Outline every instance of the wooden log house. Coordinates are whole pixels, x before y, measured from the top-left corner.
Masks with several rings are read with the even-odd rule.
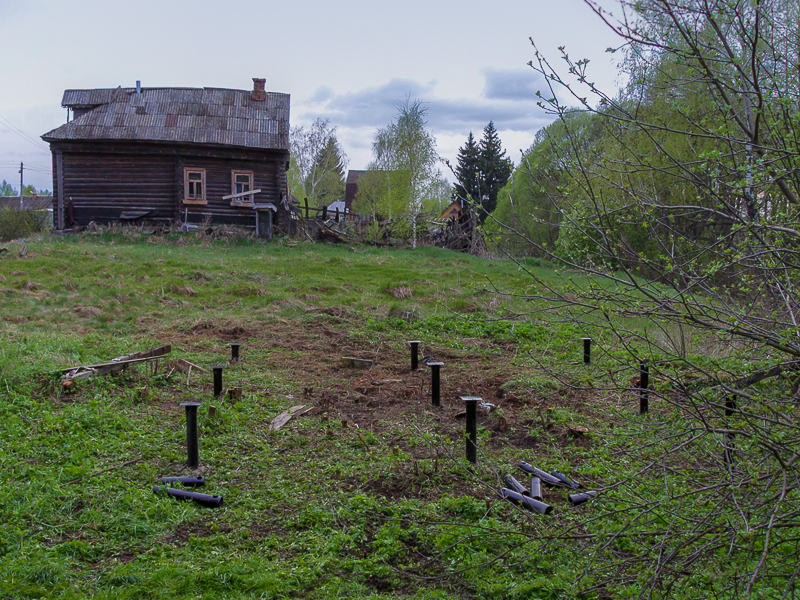
[[[265,92],[265,80],[255,78],[253,91],[210,88],[142,88],[138,81],[136,88],[66,90],[61,104],[68,109],[68,123],[41,136],[50,145],[53,162],[54,223],[57,230],[90,223],[131,222],[197,224],[207,221],[255,228],[263,235],[271,235],[273,223],[287,231],[291,229],[293,208],[290,204],[286,173],[289,166],[289,94]]]

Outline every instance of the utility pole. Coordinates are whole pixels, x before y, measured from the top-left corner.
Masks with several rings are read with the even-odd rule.
[[[20,211],[24,211],[23,196],[23,168],[24,170],[23,162],[21,162],[20,165],[20,172],[19,170],[20,176]]]

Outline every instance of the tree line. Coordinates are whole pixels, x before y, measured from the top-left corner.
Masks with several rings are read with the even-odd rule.
[[[635,554],[614,553],[607,544],[591,548],[592,563],[581,576],[605,590],[632,581],[630,594],[637,597],[793,598],[800,565],[800,507],[794,490],[800,488],[798,406],[800,392],[800,72],[800,4],[786,0],[621,0],[613,13],[588,0],[600,24],[610,27],[620,38],[619,66],[627,81],[619,91],[602,90],[593,84],[588,60],[576,60],[563,49],[559,64],[535,49],[531,66],[546,82],[537,101],[555,120],[540,132],[503,189],[486,227],[499,249],[513,256],[549,259],[566,275],[557,286],[529,271],[536,282],[537,319],[570,322],[605,347],[604,370],[610,389],[627,399],[633,370],[646,363],[661,410],[639,423],[629,422],[626,432],[633,440],[649,427],[662,435],[636,451],[653,459],[628,478],[608,475],[610,511],[628,520],[625,530],[604,530],[608,540],[622,535],[636,546]],[[560,374],[565,386],[582,387],[575,373]],[[523,268],[537,261],[521,260]]]
[[[420,227],[426,232],[428,219],[435,217],[454,200],[475,210],[482,222],[494,210],[499,192],[510,176],[513,164],[506,155],[493,121],[486,126],[481,140],[476,142],[471,131],[464,146],[460,148],[455,169],[456,185],[450,186],[441,169],[442,160],[437,151],[436,139],[427,127],[427,107],[422,100],[408,98],[398,105],[396,119],[377,131],[372,142],[372,158],[358,184],[358,191],[352,208],[356,212],[371,216],[374,223],[381,221],[391,223],[391,237],[410,241],[414,246],[421,234]],[[319,117],[308,129],[301,127],[292,129],[290,139],[291,149],[290,190],[297,199],[316,208],[344,199],[345,173],[348,160],[336,136],[336,127]]]
[[[4,179],[0,185],[0,196],[19,196],[19,191]],[[23,196],[31,196],[35,194],[40,195],[50,195],[50,191],[46,189],[42,190],[38,190],[32,185],[25,185],[23,189]]]

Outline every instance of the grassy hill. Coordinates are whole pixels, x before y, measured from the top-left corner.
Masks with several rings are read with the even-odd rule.
[[[638,475],[666,446],[657,435],[675,409],[654,399],[650,415],[639,417],[637,396],[627,383],[638,367],[610,372],[614,351],[601,328],[543,319],[536,310],[544,305],[527,297],[538,285],[523,268],[509,261],[485,260],[431,248],[393,250],[217,239],[206,236],[155,236],[134,230],[29,241],[24,257],[15,243],[0,258],[0,436],[3,446],[0,494],[0,598],[523,598],[637,596],[637,540],[670,519],[668,512],[630,512],[644,494],[663,494],[664,481]],[[562,472],[601,493],[596,501],[573,508],[564,489],[544,490],[552,515],[533,515],[497,497],[506,472],[526,484],[530,479],[515,466],[521,461]],[[56,370],[95,363],[169,343],[173,351],[160,361],[133,366],[116,375],[79,380],[65,389]],[[686,597],[720,586],[741,559],[714,548],[668,593]],[[212,509],[152,493],[162,476],[202,474],[208,483],[198,491],[224,496],[223,507]],[[478,465],[464,460],[464,395],[479,396],[494,406],[479,409]],[[707,456],[673,454],[670,485],[702,485],[702,473],[716,451],[710,444]],[[442,362],[442,408],[431,407],[429,368],[411,371],[407,340],[421,340],[421,353]],[[183,401],[199,401],[200,469],[187,469]],[[224,388],[241,388],[241,396],[214,398],[210,367],[223,365]],[[268,427],[278,414],[297,404],[310,409],[274,433]],[[581,337],[596,338],[592,365],[583,365]],[[525,266],[554,285],[562,276],[547,266]],[[370,359],[369,370],[349,368],[341,357]],[[241,343],[241,361],[231,363],[229,343]]]

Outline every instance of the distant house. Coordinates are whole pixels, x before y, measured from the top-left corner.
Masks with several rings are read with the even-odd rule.
[[[23,196],[22,206],[20,206],[20,200],[19,196],[0,196],[0,209],[10,209],[31,211],[34,210],[46,210],[51,209],[53,197],[50,195],[39,195],[35,194],[31,196]]]
[[[261,233],[271,233],[272,223],[289,229],[292,210],[289,199],[286,173],[289,162],[289,94],[265,92],[265,79],[254,79],[253,91],[211,88],[143,88],[137,83],[137,88],[66,90],[61,104],[68,109],[68,123],[41,136],[50,146],[53,158],[54,222],[58,229],[95,222],[136,221],[175,223],[198,223],[206,221],[259,228]]]
[[[343,214],[345,213],[346,205],[345,201],[341,200],[336,200],[327,206],[327,210],[328,216],[335,214],[337,211]]]
[[[447,220],[450,219],[454,219],[458,220],[461,216],[463,211],[463,200],[456,200],[446,207],[440,214],[439,219]]]
[[[348,212],[353,212],[352,205],[358,191],[358,180],[368,171],[364,170],[349,170],[345,183],[345,206]]]

